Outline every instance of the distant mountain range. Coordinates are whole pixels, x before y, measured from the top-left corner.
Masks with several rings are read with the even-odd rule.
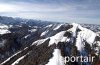
[[[7,17],[0,16],[0,65],[52,65],[50,64],[55,65],[100,65],[100,25],[90,24],[86,24],[68,23],[64,23],[50,22],[38,20],[26,19],[17,18]],[[64,58],[67,56],[70,56],[68,57],[75,56],[94,56],[95,58],[93,62],[69,62],[65,63],[64,60],[65,62]]]

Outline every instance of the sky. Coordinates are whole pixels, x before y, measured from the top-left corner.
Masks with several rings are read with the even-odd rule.
[[[62,22],[66,22],[71,23],[71,22],[82,23],[100,24],[100,0],[0,0],[0,16],[4,16],[17,17],[31,19],[43,20],[48,21]]]

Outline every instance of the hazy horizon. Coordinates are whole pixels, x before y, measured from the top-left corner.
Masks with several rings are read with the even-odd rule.
[[[31,19],[41,20],[48,21],[61,22],[72,23],[70,22],[83,23],[98,24],[100,24],[100,12],[99,14],[100,10],[100,0],[8,0],[10,1],[6,0],[0,0],[0,16],[18,17],[22,18]]]

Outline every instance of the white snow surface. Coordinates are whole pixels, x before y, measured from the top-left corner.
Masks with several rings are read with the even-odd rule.
[[[94,41],[95,43],[95,38],[97,35],[97,34],[90,30],[81,26],[81,25],[74,23],[72,23],[73,27],[70,29],[68,30],[72,32],[74,38],[75,37],[77,33],[76,43],[76,45],[77,49],[81,52],[80,53],[84,55],[84,54],[87,55],[87,53],[85,51],[85,41],[92,47],[93,44],[95,44]],[[82,31],[77,32],[77,29],[80,29]]]
[[[75,33],[76,36],[76,30],[79,29],[81,30],[79,34],[81,38],[83,38],[85,40],[92,46],[92,44],[94,41],[97,34],[90,30],[81,26],[81,25],[74,23],[71,24],[73,25],[72,32]]]
[[[86,29],[80,32],[81,37],[85,40],[92,46],[92,45],[94,42],[96,35],[95,33],[90,30]]]
[[[67,37],[63,37],[61,41],[62,42],[67,42],[67,40],[68,42]]]
[[[98,44],[97,44],[100,48],[100,41],[97,41]]]
[[[50,38],[45,38],[47,39],[41,39],[36,41],[32,43],[32,45],[36,45],[37,46],[43,43],[48,39]]]
[[[47,34],[48,33],[48,29],[47,31],[42,32],[40,36],[43,36]]]
[[[7,25],[3,24],[0,23],[0,28],[9,28]]]
[[[10,27],[6,26],[8,25],[0,24],[0,34],[12,33],[7,29]]]
[[[44,28],[52,27],[53,25],[51,23],[50,25],[48,25]]]
[[[74,23],[72,23],[73,27],[67,31],[71,31],[74,38],[75,36],[76,38],[76,31],[78,27],[78,24]]]
[[[32,29],[27,31],[31,32],[36,32],[38,30],[36,29]]]
[[[61,42],[61,39],[62,41],[65,41],[66,39],[63,39],[64,35],[66,31],[62,31],[51,37],[50,37],[49,46],[55,43],[55,44],[58,44],[58,42]],[[63,40],[62,39],[63,39]]]
[[[64,59],[61,55],[61,51],[58,49],[54,49],[53,56],[46,65],[66,65],[64,63]]]
[[[31,35],[29,34],[24,37],[25,39],[29,37]]]
[[[52,30],[56,30],[60,28],[63,24],[58,25],[56,28],[55,28]]]
[[[10,57],[8,59],[1,63],[1,65],[4,65],[4,63],[8,62],[11,58],[17,55],[23,51],[20,51]]]
[[[0,29],[0,34],[4,34],[9,33],[11,32],[8,30],[4,30]]]
[[[82,36],[81,38],[81,33],[79,31],[79,33],[76,40],[76,46],[77,48],[81,53],[84,49],[84,44]]]
[[[15,65],[19,63],[22,59],[25,59],[23,58],[27,56],[25,55],[19,58],[13,63],[10,65]]]

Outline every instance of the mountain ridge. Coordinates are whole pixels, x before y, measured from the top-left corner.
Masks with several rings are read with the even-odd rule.
[[[100,60],[99,56],[100,54],[100,35],[95,32],[99,32],[100,30],[99,26],[95,25],[83,25],[75,23],[70,24],[66,23],[62,24],[54,23],[46,23],[46,24],[42,22],[42,25],[36,25],[35,26],[34,21],[31,26],[27,24],[23,24],[23,23],[19,25],[20,24],[15,25],[11,24],[13,25],[7,29],[11,32],[9,33],[5,33],[0,35],[0,41],[6,40],[6,42],[4,42],[4,46],[2,47],[0,47],[0,56],[2,57],[0,63],[1,63],[0,65],[49,65],[53,63],[53,65],[76,65],[74,64],[81,65],[98,65]],[[67,56],[81,56],[79,55],[85,56],[92,55],[90,56],[95,56],[96,58],[93,63],[87,62],[88,63],[73,62],[69,62],[65,64],[64,61],[64,57]],[[9,24],[1,23],[7,25]],[[2,41],[0,44],[3,44]],[[57,60],[58,59],[60,60]]]

